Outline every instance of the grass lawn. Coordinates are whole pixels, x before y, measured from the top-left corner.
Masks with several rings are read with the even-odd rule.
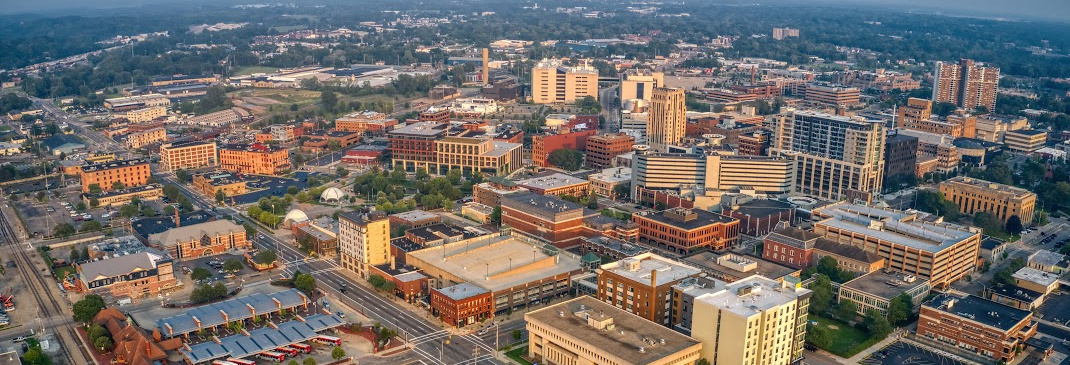
[[[235,71],[234,74],[236,76],[241,76],[248,75],[256,73],[271,73],[275,72],[280,69],[275,67],[259,66],[245,66],[247,67],[242,67]]]
[[[510,351],[506,352],[506,356],[516,361],[521,364],[527,365],[531,365],[531,363],[523,358],[524,355],[526,355],[528,349],[527,346],[523,346],[514,349]]]
[[[829,347],[822,349],[842,357],[847,358],[851,357],[865,349],[882,340],[881,338],[872,337],[867,333],[840,321],[810,314],[808,317],[809,321],[817,322],[816,326],[823,326],[828,329],[831,334],[832,340]]]
[[[71,275],[75,274],[75,269],[71,266],[66,266],[62,267],[56,268],[56,275],[58,279],[62,280],[66,275],[71,274]]]

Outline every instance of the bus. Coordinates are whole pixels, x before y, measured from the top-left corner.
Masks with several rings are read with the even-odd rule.
[[[288,346],[303,352],[307,354],[312,352],[312,346],[301,343],[295,343]]]
[[[221,360],[215,360],[210,364],[215,365],[238,365],[233,362]]]
[[[259,353],[256,357],[261,359],[275,361],[276,363],[280,363],[286,359],[286,355],[282,353],[271,351],[267,351]]]
[[[296,349],[291,347],[285,346],[277,348],[274,351],[286,354],[290,357],[296,357],[299,352],[300,351]]]
[[[317,343],[325,344],[333,346],[340,346],[342,342],[340,338],[335,337],[331,336],[321,335],[316,337],[311,340],[312,342]]]
[[[255,361],[239,359],[237,358],[228,358],[226,361],[239,365],[256,365]]]

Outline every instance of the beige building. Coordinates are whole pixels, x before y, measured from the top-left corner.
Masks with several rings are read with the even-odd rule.
[[[180,169],[190,169],[215,166],[218,164],[218,154],[216,141],[187,141],[183,142],[165,144],[160,146],[160,167],[164,170],[170,172]]]
[[[840,285],[838,295],[838,303],[850,301],[856,304],[857,312],[860,317],[871,310],[875,310],[883,316],[887,316],[887,310],[894,299],[903,294],[910,296],[913,307],[919,306],[932,289],[927,279],[913,275],[881,271],[875,271],[858,277]]]
[[[957,204],[961,213],[972,214],[982,211],[990,212],[1001,220],[1005,222],[1012,216],[1018,216],[1024,225],[1028,225],[1033,218],[1037,195],[1025,189],[968,177],[958,176],[940,183],[939,190],[945,198]]]
[[[649,101],[652,97],[654,88],[665,86],[664,77],[664,73],[642,69],[628,69],[621,75],[620,88],[620,99],[622,107],[630,100],[645,100]]]
[[[703,344],[696,340],[587,296],[582,296],[565,302],[526,313],[524,317],[529,335],[528,351],[527,355],[542,364],[559,365],[690,365],[699,359]]]
[[[977,66],[973,60],[963,59],[956,63],[936,62],[934,70],[934,85],[932,93],[932,100],[936,102],[948,102],[971,111],[979,106],[983,106],[989,111],[995,111],[997,89],[1000,72],[1000,68]]]
[[[883,122],[859,117],[848,117],[808,111],[794,111],[788,116],[780,118],[775,127],[775,138],[771,147],[776,152],[795,162],[794,192],[826,199],[860,199],[868,201],[881,190],[884,170],[884,153],[886,134]]]
[[[668,145],[678,145],[685,134],[687,121],[686,114],[685,91],[681,88],[672,88],[658,87],[653,89],[646,128],[647,136],[647,143],[660,151],[665,152]]]
[[[1005,146],[1012,151],[1020,153],[1031,153],[1045,146],[1047,133],[1040,130],[1031,130],[1021,129],[1023,130],[1009,131],[1006,132],[1004,142]]]
[[[145,108],[137,109],[115,114],[114,117],[127,119],[131,123],[143,123],[151,121],[156,118],[167,116],[167,109],[163,106],[154,106]]]
[[[945,289],[952,283],[973,272],[979,252],[981,237],[980,229],[966,227],[949,223],[935,223],[922,219],[917,212],[883,209],[843,202],[812,211],[814,222],[814,232],[841,244],[851,245],[876,254],[886,260],[886,268],[903,273],[927,277],[934,288]]]
[[[340,262],[342,267],[355,273],[361,278],[366,279],[369,275],[369,268],[373,266],[393,263],[390,248],[390,223],[388,217],[384,214],[373,213],[369,214],[361,214],[357,212],[347,212],[339,215],[339,226],[338,243],[340,251]]]
[[[1006,132],[1029,128],[1029,124],[1027,118],[995,116],[990,114],[977,117],[976,125],[976,136],[975,138],[990,142],[1003,143],[1004,141]]]
[[[726,285],[722,291],[695,296],[691,330],[692,336],[703,344],[702,357],[714,364],[779,365],[793,364],[802,358],[805,339],[810,290],[782,284],[770,279],[756,275]]]
[[[795,175],[795,160],[780,156],[751,156],[714,153],[700,154],[652,153],[647,151],[639,151],[634,156],[632,175],[632,188],[655,189],[675,189],[684,186],[701,186],[705,190],[753,189],[756,194],[778,195],[790,193]]]
[[[1059,288],[1060,284],[1059,275],[1043,271],[1030,267],[1023,267],[1013,274],[1016,286],[1047,295]]]
[[[860,89],[853,87],[847,87],[839,85],[822,83],[812,83],[806,85],[804,101],[834,106],[844,106],[856,104],[860,102]]]
[[[134,149],[141,148],[141,147],[166,140],[166,130],[163,128],[153,128],[140,132],[131,134],[127,136],[126,143],[129,148]]]
[[[933,170],[942,173],[946,173],[957,170],[962,159],[962,155],[954,144],[954,138],[946,134],[938,134],[909,129],[902,129],[898,132],[903,135],[914,137],[918,139],[917,159],[920,160],[924,157],[932,156],[938,160]]]
[[[593,67],[585,64],[581,66],[565,66],[560,59],[546,59],[536,64],[532,71],[532,102],[537,104],[572,103],[587,96],[598,98],[598,71]]]
[[[774,27],[772,33],[773,39],[777,40],[781,40],[788,37],[799,37],[800,35],[799,29],[791,28],[784,28]]]

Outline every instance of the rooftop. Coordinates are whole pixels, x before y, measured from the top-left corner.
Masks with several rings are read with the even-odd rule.
[[[867,251],[861,248],[853,246],[849,244],[843,244],[824,238],[820,238],[815,241],[814,249],[826,252],[851,259],[861,262],[872,264],[884,260],[874,252]]]
[[[223,358],[240,358],[245,357],[291,344],[306,341],[316,337],[322,331],[343,325],[345,321],[331,314],[317,314],[306,317],[302,320],[293,320],[277,324],[278,328],[266,327],[248,331],[248,335],[240,334],[219,338],[219,342],[207,341],[181,349],[180,352],[193,363],[200,363]]]
[[[641,217],[685,230],[692,230],[716,224],[725,224],[737,221],[737,219],[727,216],[700,209],[671,208],[656,212],[648,212],[646,211],[636,214]]]
[[[603,247],[609,250],[619,252],[628,256],[635,256],[649,251],[650,250],[642,246],[617,239],[603,236],[597,236],[593,237],[586,237],[580,238],[585,242],[587,242],[592,245]]]
[[[1047,132],[1042,130],[1028,129],[1022,129],[1018,130],[1010,130],[1005,133],[1018,134],[1028,136],[1035,136],[1045,134],[1047,134]]]
[[[816,215],[829,218],[817,222],[814,226],[826,226],[857,233],[917,249],[935,253],[949,248],[958,243],[980,234],[980,233],[960,225],[948,223],[930,223],[919,221],[916,213],[890,209],[875,208],[851,203],[843,202],[815,210]]]
[[[153,234],[148,237],[148,242],[161,246],[166,246],[175,244],[181,242],[188,242],[194,240],[198,240],[205,235],[214,236],[226,235],[239,232],[244,233],[244,228],[228,220],[216,220],[207,222],[189,225],[185,225],[175,228],[170,229],[164,232]]]
[[[801,296],[811,292],[807,289],[791,287],[784,287],[776,281],[762,276],[751,276],[725,285],[725,290],[715,293],[705,294],[695,298],[696,306],[700,302],[745,317],[750,317],[762,311],[796,300]]]
[[[149,161],[145,159],[132,159],[128,160],[116,160],[93,164],[89,164],[82,166],[82,172],[91,172],[108,170],[139,165],[148,165]]]
[[[700,343],[696,340],[588,296],[584,296],[525,314],[525,321],[534,322],[551,331],[568,334],[583,342],[579,346],[595,349],[606,356],[614,356],[621,360],[620,363],[643,364],[655,363],[662,359],[692,348],[697,350]]]
[[[433,122],[419,122],[408,124],[402,127],[397,127],[388,133],[391,135],[405,135],[429,137],[444,135],[449,128],[449,124]]]
[[[112,278],[118,276],[131,274],[137,272],[152,270],[156,268],[158,262],[171,260],[170,258],[163,256],[147,252],[141,252],[128,255],[87,262],[80,265],[81,279],[86,283],[102,279]]]
[[[196,331],[200,328],[209,327],[252,317],[254,312],[258,314],[272,313],[282,308],[291,308],[301,305],[310,303],[310,299],[296,289],[290,289],[268,294],[258,293],[239,297],[188,309],[182,314],[160,319],[156,323],[162,334],[166,337],[172,337]]]
[[[941,183],[941,184],[958,185],[965,185],[992,191],[990,192],[1002,194],[1008,193],[1017,197],[1023,197],[1035,194],[1026,189],[1021,188],[1004,184],[997,183],[964,176],[956,176]]]
[[[491,291],[498,291],[550,277],[579,270],[581,266],[579,260],[569,255],[560,255],[551,248],[539,247],[510,236],[486,236],[486,238],[441,245],[411,252],[408,255],[456,276],[460,279]]]
[[[411,222],[420,222],[428,220],[440,220],[441,218],[436,214],[421,210],[414,210],[412,211],[397,213],[392,215],[389,217]]]
[[[222,150],[242,151],[251,152],[260,152],[258,153],[275,152],[285,150],[285,148],[280,146],[269,145],[258,143],[251,144],[225,144],[218,147]]]
[[[440,289],[432,289],[453,300],[461,300],[482,294],[489,293],[489,291],[485,289],[469,283],[461,283]]]
[[[1001,239],[989,236],[983,236],[980,246],[981,249],[988,250],[992,250],[997,248],[1002,245],[1006,244],[1006,241]],[[1042,252],[1041,250],[1037,252]]]
[[[542,195],[530,192],[517,193],[504,195],[500,198],[503,206],[518,207],[523,207],[523,212],[540,213],[543,215],[551,215],[557,213],[584,209],[578,204],[563,200],[555,197]]]
[[[796,209],[792,204],[778,200],[764,199],[757,199],[732,207],[733,211],[746,215],[754,217],[763,217],[786,212],[792,212]]]
[[[588,181],[572,176],[560,173],[556,173],[548,176],[539,177],[517,181],[517,185],[533,189],[541,189],[545,190],[583,184],[587,184]]]
[[[816,244],[816,240],[820,239],[822,236],[816,233],[789,226],[772,231],[764,239],[802,249],[807,249],[812,248]]]
[[[103,191],[97,194],[87,193],[86,196],[99,198],[117,196],[148,191],[156,189],[162,189],[162,184],[149,184],[147,185],[138,186],[134,187],[130,187],[122,189]]]
[[[457,226],[449,225],[441,223],[437,223],[423,227],[410,229],[406,231],[406,234],[411,234],[426,241],[448,240],[455,239],[459,239],[464,236],[466,232]]]
[[[881,270],[878,270],[851,280],[845,283],[840,286],[873,295],[890,301],[900,294],[912,291],[918,287],[930,285],[928,280],[923,277]]]
[[[940,294],[922,305],[924,306],[978,322],[984,325],[997,328],[1003,331],[1009,331],[1022,321],[1031,318],[1031,312],[1004,305],[996,302],[972,295],[958,296],[950,294]]]
[[[794,274],[800,270],[794,268],[778,264],[753,255],[733,253],[718,253],[710,251],[704,251],[681,259],[685,262],[706,271],[716,274],[722,274],[733,278],[740,279],[755,275],[760,275],[768,278],[777,279]]]
[[[1058,275],[1029,267],[1023,267],[1013,274],[1013,277],[1017,280],[1022,280],[1039,284],[1046,287],[1050,286],[1059,279]]]
[[[161,233],[175,227],[175,220],[173,216],[159,216],[161,217],[145,218],[133,221],[132,224],[134,231],[141,237],[148,237],[153,234]],[[213,219],[212,215],[202,211],[196,211],[180,215],[180,221],[182,225],[189,225],[207,222]]]
[[[1019,287],[1001,284],[998,284],[990,288],[991,292],[996,295],[1014,299],[1020,301],[1030,303],[1044,296],[1044,294],[1039,292]]]
[[[689,277],[697,275],[702,271],[698,268],[648,252],[615,262],[602,265],[601,270],[610,272],[641,284],[650,284],[653,270],[657,272],[655,286],[660,286]]]
[[[1046,267],[1048,266],[1065,267],[1070,266],[1070,257],[1061,254],[1046,250],[1040,250],[1029,256],[1028,263],[1034,263],[1037,265]]]

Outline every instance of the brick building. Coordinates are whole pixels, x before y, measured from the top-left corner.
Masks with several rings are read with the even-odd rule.
[[[701,271],[697,268],[647,252],[615,262],[602,265],[598,273],[598,299],[651,321],[665,326],[669,326],[672,316],[672,308],[666,304],[671,302],[672,286],[687,278],[700,275]]]
[[[445,323],[457,328],[480,323],[493,317],[493,311],[492,292],[468,283],[462,283],[439,289],[431,288],[431,308],[432,314],[438,317]]]
[[[107,191],[115,189],[115,183],[121,183],[124,188],[141,186],[147,184],[150,176],[150,168],[149,161],[145,159],[133,159],[129,160],[118,160],[94,164],[83,165],[80,172],[81,190],[84,193],[89,193],[93,185],[103,191]]]
[[[613,167],[616,156],[630,152],[634,144],[634,138],[622,133],[612,134],[594,135],[587,138],[586,145],[586,166],[597,169]]]
[[[583,229],[583,218],[587,214],[582,206],[550,196],[545,196],[529,192],[508,195],[501,197],[502,223],[529,236],[540,238],[557,247],[563,248],[578,245],[581,238],[580,233]]]
[[[516,182],[517,186],[537,194],[551,196],[559,196],[564,195],[578,197],[588,196],[590,190],[590,182],[573,176],[560,173],[555,173],[551,175],[538,177],[521,180]]]
[[[917,335],[943,343],[951,347],[972,352],[991,359],[995,362],[1010,363],[1027,341],[1036,334],[1037,326],[1032,320],[1033,313],[971,295],[959,296],[948,294],[940,294],[922,305],[916,331]]]
[[[721,214],[740,220],[739,227],[740,233],[754,237],[763,236],[770,232],[781,222],[785,222],[789,224],[794,223],[796,207],[789,203],[777,200],[759,199],[724,208],[722,209]]]
[[[550,154],[560,149],[571,149],[585,152],[588,138],[597,134],[597,129],[589,129],[576,131],[566,130],[557,133],[545,134],[540,134],[532,136],[532,156],[534,165],[537,166],[547,167],[551,166],[548,160]]]
[[[149,235],[147,239],[147,244],[158,249],[170,252],[170,256],[179,260],[196,258],[215,255],[234,250],[247,250],[252,249],[252,244],[246,239],[246,232],[243,227],[228,220],[218,220],[173,228],[163,232]]]
[[[699,209],[675,208],[670,208],[659,212],[643,212],[633,215],[633,222],[639,226],[639,242],[674,252],[685,253],[705,249],[723,250],[734,246],[738,238],[739,232],[739,223],[737,219]]]
[[[141,298],[153,296],[170,290],[176,286],[177,282],[173,270],[173,264],[170,257],[147,252],[142,252],[128,255],[81,263],[75,266],[78,276],[80,287],[88,293],[101,295],[113,298]]]
[[[221,169],[245,174],[278,175],[292,167],[287,149],[279,147],[255,143],[253,144],[233,144],[221,146],[219,150],[219,165]]]

